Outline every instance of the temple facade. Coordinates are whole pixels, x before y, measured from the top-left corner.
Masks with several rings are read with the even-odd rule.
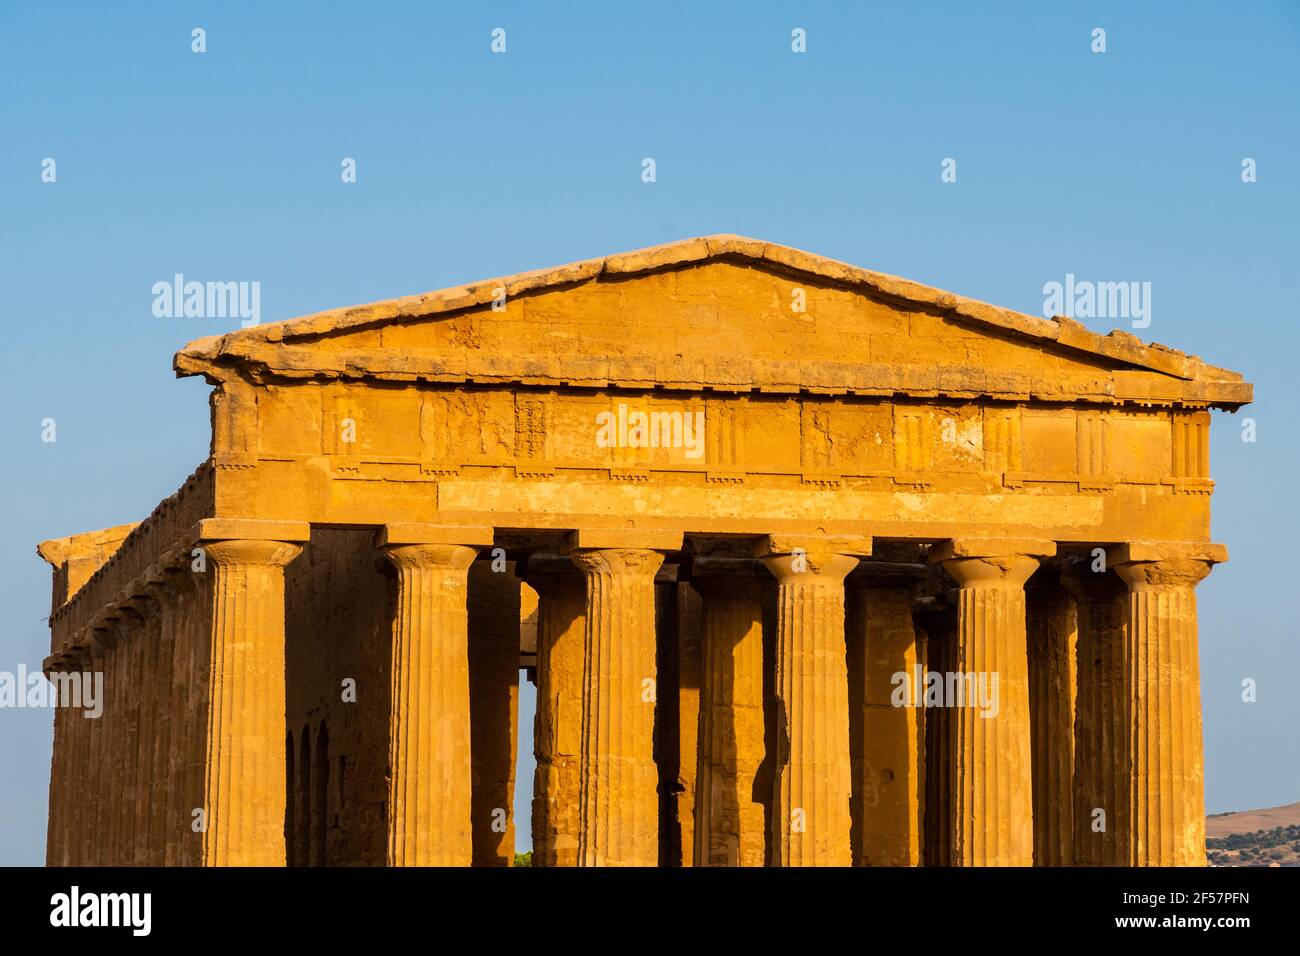
[[[1195,588],[1227,551],[1210,539],[1209,411],[1234,411],[1252,399],[1242,376],[1119,331],[1101,336],[1066,318],[1041,319],[763,241],[719,235],[246,329],[192,342],[175,355],[175,372],[211,383],[211,456],[142,522],[41,543],[55,580],[47,671],[102,672],[106,703],[99,719],[56,709],[47,856],[51,865],[510,865],[513,855],[519,680],[535,682],[534,866],[1204,865],[1202,740]]]

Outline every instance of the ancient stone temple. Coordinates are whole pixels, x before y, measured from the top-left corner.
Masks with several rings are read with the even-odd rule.
[[[57,709],[47,849],[50,864],[507,865],[512,861],[518,680],[536,682],[534,865],[1200,865],[1205,862],[1202,743],[1195,587],[1227,552],[1210,539],[1209,410],[1236,410],[1252,398],[1242,376],[1119,331],[1102,337],[1067,319],[1042,320],[762,241],[719,235],[195,340],[175,356],[176,373],[211,383],[211,456],[142,522],[42,543],[55,577],[48,671],[102,671],[107,705],[99,720]]]

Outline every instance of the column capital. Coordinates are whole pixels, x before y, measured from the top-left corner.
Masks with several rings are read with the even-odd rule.
[[[121,591],[116,601],[116,610],[110,617],[115,627],[126,632],[141,625],[144,620],[144,614],[139,602],[135,600],[136,596],[129,591]]]
[[[161,567],[155,566],[145,580],[144,584],[145,594],[155,601],[161,600],[169,591],[169,577]]]
[[[253,566],[283,567],[295,559],[302,551],[301,544],[280,540],[250,539],[222,539],[218,540],[204,540],[201,544],[206,557],[219,567]]]
[[[810,553],[801,554],[796,553],[771,555],[760,559],[765,567],[772,573],[780,587],[799,586],[817,586],[834,587],[842,592],[844,580],[859,562],[857,557],[835,552]]]
[[[188,560],[183,564],[170,564],[163,567],[162,572],[162,584],[167,592],[175,594],[191,594],[198,591],[202,575],[193,571]]]
[[[156,592],[146,583],[142,592],[135,593],[125,599],[124,606],[137,613],[145,621],[151,621],[161,613],[161,606]]]
[[[118,639],[118,634],[116,626],[120,619],[118,609],[109,605],[96,613],[86,628],[86,634],[96,647],[102,651],[116,647]]]
[[[382,549],[390,562],[401,571],[446,571],[466,573],[478,555],[478,547],[456,544],[413,543],[400,545],[388,545]]]
[[[75,644],[63,648],[62,655],[71,670],[85,670],[91,662],[92,654],[89,647]]]
[[[584,574],[643,575],[653,578],[658,572],[663,561],[663,552],[655,550],[630,548],[602,548],[594,549],[575,550],[571,554],[571,560]]]
[[[1039,566],[1042,559],[1056,554],[1055,542],[1032,539],[992,539],[958,538],[941,542],[932,548],[929,558],[930,563],[942,565],[945,571],[955,579],[961,588],[996,587],[1008,587],[1021,588]]]
[[[1228,556],[1226,546],[1210,543],[1131,542],[1111,547],[1107,552],[1107,562],[1133,591],[1167,588],[1194,587],[1209,574],[1215,564],[1226,562]]]
[[[131,628],[135,627],[135,620],[139,618],[139,612],[122,606],[123,595],[119,593],[116,599],[97,615],[92,623],[96,637],[105,648],[115,648],[123,640],[130,636]],[[105,639],[100,639],[100,635],[105,635]]]

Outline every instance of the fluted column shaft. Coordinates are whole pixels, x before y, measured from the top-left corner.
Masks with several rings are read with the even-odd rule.
[[[754,782],[764,755],[762,596],[764,580],[742,569],[721,569],[702,574],[703,561],[696,560],[691,583],[701,596],[701,670],[695,806],[694,863],[701,866],[763,866],[765,851],[765,809],[763,803],[754,799]]]
[[[1129,553],[1116,555],[1115,571],[1129,587],[1128,625],[1124,649],[1128,778],[1127,853],[1130,866],[1206,866],[1203,753],[1195,587],[1209,572],[1213,561],[1179,554],[1173,549],[1150,558],[1133,549]]]
[[[65,784],[69,772],[68,761],[71,744],[71,734],[68,717],[71,711],[64,707],[55,698],[53,716],[53,743],[50,779],[48,790],[48,830],[46,852],[46,867],[65,865],[64,852],[66,842],[67,814],[68,808],[65,799]],[[52,674],[53,679],[58,680],[57,674]]]
[[[192,815],[201,799],[201,787],[192,785],[191,753],[195,746],[196,730],[206,718],[206,708],[197,706],[206,698],[206,686],[201,685],[196,665],[198,602],[210,590],[199,585],[206,577],[185,566],[164,569],[169,611],[166,625],[172,634],[168,644],[172,657],[170,695],[172,703],[171,726],[165,772],[168,795],[165,825],[166,832],[163,865],[196,865],[199,861],[195,849],[202,834],[194,832]],[[203,636],[205,645],[208,627]]]
[[[96,758],[94,827],[90,835],[94,866],[119,866],[117,855],[118,826],[117,815],[122,804],[120,797],[122,784],[120,759],[125,749],[123,743],[123,696],[122,663],[124,650],[119,641],[115,619],[103,621],[103,627],[94,629],[94,639],[101,654],[99,658],[104,674],[104,698],[103,713],[99,721]]]
[[[107,631],[95,629],[92,633],[90,652],[93,671],[104,675],[101,685],[100,717],[91,721],[88,727],[87,754],[87,775],[79,843],[80,847],[79,864],[86,866],[103,866],[108,864],[107,835],[108,790],[106,783],[108,772],[105,751],[109,745],[111,692],[111,684],[107,672],[107,642],[112,640]]]
[[[86,865],[84,830],[86,826],[87,814],[93,795],[89,758],[92,727],[99,720],[86,716],[88,694],[95,692],[93,660],[90,648],[75,648],[71,656],[73,669],[79,673],[82,686],[82,708],[68,711],[71,749],[68,765],[70,773],[65,785],[65,797],[68,821],[63,857],[66,865],[77,866]],[[102,699],[97,702],[102,706]]]
[[[139,782],[136,775],[140,729],[140,670],[146,639],[142,617],[138,611],[124,603],[118,608],[115,626],[117,641],[114,653],[118,657],[116,701],[119,715],[115,745],[117,749],[115,767],[118,779],[114,794],[114,866],[129,866],[134,864],[135,832],[135,819]]]
[[[301,552],[300,545],[269,540],[222,540],[205,544],[207,563],[213,576],[207,714],[207,736],[203,794],[202,864],[208,866],[284,866],[285,760],[284,742],[285,696],[284,566]]]
[[[167,826],[169,818],[174,812],[169,759],[174,702],[172,680],[173,644],[175,639],[171,599],[162,580],[149,583],[148,589],[155,602],[157,615],[155,635],[156,645],[156,668],[151,687],[155,702],[154,736],[152,741],[150,786],[151,796],[148,824],[150,836],[149,865],[160,866],[165,864],[168,841]]]
[[[842,553],[801,553],[768,555],[761,560],[777,579],[778,597],[774,684],[778,711],[777,748],[772,811],[771,864],[778,866],[848,866],[852,863],[850,802],[852,794],[849,754],[848,676],[844,640],[844,577],[858,564],[857,558]]]
[[[456,544],[407,544],[386,546],[385,552],[397,569],[398,597],[391,656],[391,697],[389,735],[388,866],[470,866],[472,859],[472,795],[467,603],[467,571],[478,553],[474,547]]]
[[[953,670],[956,679],[944,683],[963,688],[964,700],[950,700],[952,740],[952,829],[951,864],[957,866],[1030,866],[1033,862],[1033,815],[1028,665],[1027,661],[1024,584],[1039,565],[1039,556],[1053,553],[1049,542],[1030,551],[1024,546],[979,542],[949,543],[936,548],[932,555],[957,582],[958,629]]]
[[[48,790],[49,806],[46,851],[46,867],[67,865],[67,839],[70,807],[67,783],[70,776],[74,729],[71,725],[72,710],[64,705],[55,691],[52,695],[53,707],[53,743],[50,778]],[[65,659],[59,666],[48,671],[47,676],[53,683],[62,680],[59,671],[72,672],[72,667]]]
[[[136,723],[134,770],[132,839],[130,862],[134,865],[146,865],[152,862],[154,834],[152,816],[163,796],[164,789],[154,770],[154,758],[160,721],[159,716],[160,695],[157,677],[157,665],[161,640],[161,611],[157,600],[151,596],[137,596],[132,599],[132,607],[141,615],[136,639],[139,646],[131,694],[138,700],[138,717]]]
[[[571,558],[586,578],[585,643],[581,753],[578,864],[585,866],[655,866],[658,861],[658,770],[653,757],[654,691],[656,676],[655,575],[664,558],[659,552],[638,548],[585,548],[574,551]]]

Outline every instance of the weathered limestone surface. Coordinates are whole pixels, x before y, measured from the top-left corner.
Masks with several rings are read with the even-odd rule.
[[[277,540],[215,540],[204,547],[213,571],[212,649],[204,791],[203,864],[210,865],[283,866],[287,860],[284,836],[285,794],[279,783],[285,779],[283,728],[285,704],[283,568],[301,552],[299,544]]]
[[[204,808],[203,781],[207,757],[211,614],[213,594],[206,578],[187,567],[168,576],[177,604],[176,635],[173,662],[173,707],[182,733],[168,760],[173,790],[177,795],[177,804],[168,825],[169,837],[166,859],[168,865],[202,865],[202,832],[196,829],[195,811]]]
[[[1135,866],[1205,866],[1205,822],[1199,661],[1197,651],[1195,586],[1209,574],[1213,565],[1227,558],[1222,546],[1191,547],[1174,545],[1129,544],[1116,549],[1111,557],[1116,571],[1129,587],[1129,617],[1124,652],[1127,711],[1128,816],[1127,839],[1128,863]]]
[[[166,861],[169,819],[177,813],[170,771],[170,755],[173,745],[172,732],[173,644],[175,637],[172,607],[162,575],[146,584],[155,624],[155,670],[150,689],[155,717],[154,731],[146,743],[150,750],[151,801],[147,821],[150,836],[146,864],[152,866],[163,866]]]
[[[849,866],[852,861],[850,804],[853,789],[847,760],[849,749],[848,678],[844,644],[844,579],[857,563],[857,557],[837,551],[835,542],[801,538],[765,542],[763,563],[778,580],[778,612],[774,666],[777,713],[777,737],[771,837],[771,864],[781,866]],[[852,549],[870,553],[869,539]]]
[[[580,533],[574,538],[573,559],[586,578],[585,643],[580,785],[578,864],[588,866],[653,866],[659,861],[657,771],[653,756],[653,731],[655,674],[655,574],[663,560],[662,548],[618,546],[620,535],[592,536],[590,546]],[[615,546],[597,547],[600,536]],[[627,536],[628,545],[639,536]]]
[[[55,715],[48,861],[72,864],[502,865],[511,861],[518,669],[536,681],[534,844],[536,865],[1150,864],[1203,862],[1200,720],[1193,584],[1224,552],[1210,541],[1209,413],[1249,404],[1253,390],[1238,374],[1120,331],[1101,336],[1066,318],[1040,319],[778,245],[735,236],[711,236],[200,339],[177,353],[175,370],[211,384],[212,450],[189,480],[142,521],[41,543],[53,574],[49,675],[89,668],[105,678],[104,716]],[[893,706],[894,676],[921,667],[951,687],[997,676],[996,717],[975,706]],[[930,564],[917,601],[908,584],[866,579],[900,549]],[[1103,548],[1113,570],[1085,579],[1074,565],[1023,588],[1042,556],[1087,561]],[[742,558],[768,565],[757,592],[745,574],[702,569]],[[885,550],[850,582],[847,627],[844,580],[874,539]],[[536,590],[486,567],[504,556]]]
[[[1039,559],[1055,552],[1052,543],[1014,540],[948,541],[930,555],[958,582],[958,632],[953,670],[962,675],[997,677],[996,714],[972,701],[968,680],[965,702],[952,708],[952,864],[959,866],[1028,866],[1033,864],[1032,770],[1024,584],[1038,567]]]
[[[472,862],[472,791],[468,630],[466,599],[468,570],[484,537],[476,528],[464,534],[417,531],[414,535],[396,534],[391,526],[384,530],[385,552],[398,570],[398,604],[393,636],[389,746],[390,776],[388,862],[390,866],[467,866]],[[471,544],[448,543],[459,538]]]

